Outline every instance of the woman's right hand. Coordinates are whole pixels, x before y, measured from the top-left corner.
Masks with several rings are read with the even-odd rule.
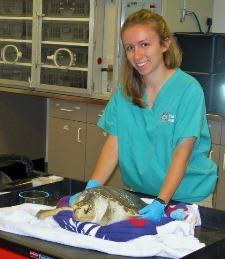
[[[99,187],[101,186],[100,182],[96,180],[92,179],[90,179],[87,183],[87,184],[85,188],[86,189],[94,188]],[[69,204],[70,206],[75,202],[77,198],[80,194],[80,193],[81,192],[77,193],[71,196],[69,200]]]

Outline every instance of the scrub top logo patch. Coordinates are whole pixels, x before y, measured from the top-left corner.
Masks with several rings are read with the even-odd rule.
[[[165,112],[164,112],[161,117],[161,121],[165,122],[168,121],[168,116],[169,114]]]
[[[175,119],[175,115],[173,114],[168,114],[167,112],[163,112],[162,116],[161,117],[161,121],[164,122],[168,122],[166,121],[174,123]]]

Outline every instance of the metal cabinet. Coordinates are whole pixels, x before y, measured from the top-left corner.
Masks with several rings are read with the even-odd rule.
[[[28,88],[39,91],[44,91],[62,93],[69,93],[90,94],[93,86],[93,79],[97,85],[99,80],[93,77],[93,72],[98,73],[100,70],[99,66],[93,59],[96,55],[101,56],[102,47],[98,45],[101,38],[103,22],[98,22],[103,20],[104,12],[103,13],[104,5],[102,0],[94,1],[84,0],[8,0],[8,1],[0,0],[0,86],[6,86]],[[99,23],[98,30],[94,26],[95,21]]]
[[[51,100],[49,105],[48,128],[48,172],[54,173],[54,174],[79,180],[84,180],[85,153],[86,133],[86,104],[82,103],[77,103],[53,100]]]
[[[225,210],[225,157],[225,123],[222,121],[217,121],[209,120],[208,123],[212,141],[212,147],[209,155],[211,159],[213,159],[218,166],[218,179],[214,200],[214,206],[218,209]]]

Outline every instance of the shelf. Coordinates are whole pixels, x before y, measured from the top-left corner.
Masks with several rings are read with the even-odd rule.
[[[72,18],[64,17],[62,18],[45,16],[41,19],[43,19],[43,21],[57,21],[66,22],[64,21],[69,22],[89,22],[90,20],[90,18]]]
[[[0,37],[0,42],[6,42],[21,43],[27,43],[32,44],[32,40],[28,40],[16,39],[12,39],[8,38],[10,39],[3,38],[5,39],[1,38]]]
[[[0,20],[27,20],[32,21],[33,19],[33,17],[31,16],[19,16],[15,17],[5,16],[0,16]]]
[[[46,68],[55,69],[66,70],[64,69],[69,70],[80,71],[84,71],[88,72],[88,68],[77,67],[73,67],[67,68],[63,66],[55,67],[57,66],[51,65],[41,65],[42,68]]]
[[[43,41],[40,43],[45,44],[53,45],[57,45],[72,46],[70,45],[74,46],[87,47],[89,46],[89,43],[82,43],[70,42],[54,41]]]
[[[14,65],[23,66],[31,67],[33,65],[30,63],[25,63],[19,62],[13,63],[0,61],[0,64],[10,65]]]

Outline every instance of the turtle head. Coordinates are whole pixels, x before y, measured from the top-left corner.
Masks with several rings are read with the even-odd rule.
[[[90,222],[95,218],[96,214],[95,204],[93,195],[90,193],[91,194],[86,194],[84,198],[80,200],[80,199],[72,205],[74,219],[78,221]]]

